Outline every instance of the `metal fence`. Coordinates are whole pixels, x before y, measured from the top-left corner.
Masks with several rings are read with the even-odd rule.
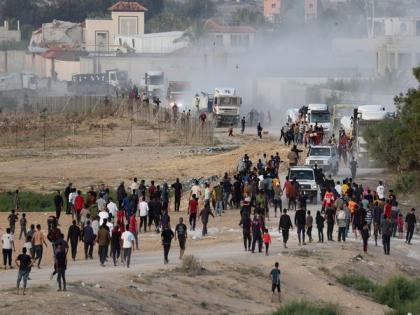
[[[118,146],[145,145],[144,138],[148,138],[149,142],[160,145],[168,144],[175,145],[214,145],[214,126],[212,120],[200,121],[198,113],[174,112],[172,109],[144,101],[126,98],[86,96],[73,96],[71,97],[44,97],[32,98],[24,107],[24,111],[0,115],[0,147],[33,148],[39,147],[45,150],[56,148],[74,148],[94,146]]]

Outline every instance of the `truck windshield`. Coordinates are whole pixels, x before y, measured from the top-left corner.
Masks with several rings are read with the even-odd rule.
[[[328,112],[311,112],[311,123],[326,123],[330,122],[330,113]]]
[[[151,85],[162,85],[163,83],[163,76],[159,75],[161,76],[149,76],[148,79],[148,84]]]
[[[332,149],[328,148],[313,147],[310,149],[309,156],[330,156],[330,150]]]
[[[314,174],[313,170],[309,169],[307,170],[290,170],[289,177],[290,178],[292,179],[296,177],[297,181],[302,180],[314,180]]]
[[[219,97],[219,105],[229,105],[238,106],[240,104],[239,99],[238,97]]]

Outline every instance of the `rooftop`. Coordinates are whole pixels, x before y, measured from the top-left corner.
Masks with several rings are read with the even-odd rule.
[[[255,33],[256,31],[253,27],[245,26],[224,26],[217,23],[213,20],[210,19],[205,22],[205,27],[209,32],[220,33]]]
[[[131,1],[119,1],[113,5],[109,8],[108,9],[109,11],[118,12],[144,12],[148,10],[143,6],[138,3],[139,2]]]

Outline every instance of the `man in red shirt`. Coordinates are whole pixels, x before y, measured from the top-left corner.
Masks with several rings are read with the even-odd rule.
[[[384,205],[384,215],[386,218],[390,218],[391,216],[391,211],[392,207],[390,202],[389,199],[387,199]]]
[[[80,190],[77,191],[77,196],[75,197],[74,206],[76,213],[77,223],[80,224],[81,216],[80,214],[82,209],[84,206],[84,199],[82,195]]]
[[[332,203],[334,200],[334,194],[332,193],[330,188],[327,188],[326,192],[324,196],[323,203],[323,207],[324,209],[330,207],[331,207]]]
[[[197,213],[198,211],[198,199],[196,195],[197,194],[193,194],[188,206],[189,219],[190,227],[194,232],[195,230]]]

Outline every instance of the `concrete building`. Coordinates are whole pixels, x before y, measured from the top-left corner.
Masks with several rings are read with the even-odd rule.
[[[212,48],[217,49],[222,49],[226,51],[241,51],[251,49],[254,43],[254,39],[256,31],[254,28],[246,26],[224,26],[219,24],[212,20],[207,20],[205,24],[206,34],[208,43]]]
[[[2,26],[0,26],[0,42],[9,41],[21,41],[21,34],[19,20],[17,23],[17,29],[13,30],[9,28],[9,25],[8,21],[4,21],[4,25]]]
[[[340,38],[333,41],[333,50],[347,53],[362,52],[376,56],[376,71],[380,74],[384,74],[389,70],[404,71],[408,71],[412,68],[420,64],[420,17],[407,17],[401,18],[388,17],[384,18],[376,18],[372,21],[373,25],[371,38]]]
[[[82,23],[75,23],[57,20],[53,20],[52,22],[43,24],[40,28],[32,32],[32,34],[28,49],[31,52],[43,52],[49,49],[82,49],[84,40],[83,35],[83,27]]]
[[[263,11],[264,17],[270,21],[274,22],[274,21],[278,20],[281,12],[282,0],[264,0],[263,9]]]
[[[174,31],[170,32],[154,33],[149,34],[133,35],[129,35],[125,36],[119,35],[115,36],[114,45],[118,47],[121,51],[125,52],[142,53],[148,54],[152,53],[163,54],[171,53],[175,51],[183,48],[187,46],[189,42],[179,40],[182,36],[184,32],[180,31]]]
[[[87,51],[115,51],[119,46],[114,44],[115,42],[115,38],[118,36],[126,36],[131,35],[135,36],[144,34],[144,15],[147,9],[138,3],[136,2],[119,1],[108,9],[111,13],[111,17],[108,19],[86,19],[84,31],[85,45]]]

